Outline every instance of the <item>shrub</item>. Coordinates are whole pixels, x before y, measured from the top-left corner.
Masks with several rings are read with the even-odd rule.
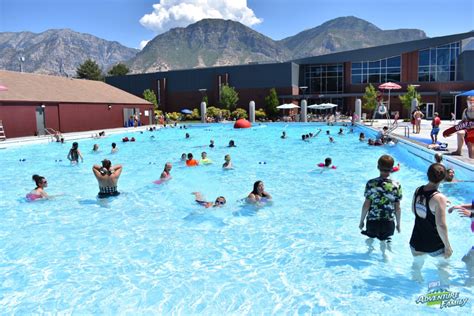
[[[172,113],[168,113],[168,118],[173,121],[177,121],[180,120],[181,116],[181,114],[176,112],[170,112]]]
[[[207,115],[208,117],[217,118],[221,115],[221,109],[220,109],[216,107],[211,106],[207,108]]]
[[[221,109],[221,112],[222,118],[227,120],[230,119],[231,115],[230,111],[226,109]]]
[[[264,110],[264,109],[261,108],[255,111],[255,118],[258,120],[262,120],[266,118],[266,114]]]
[[[244,119],[248,118],[248,114],[247,113],[244,109],[240,108],[238,108],[230,114],[233,119],[237,119],[244,118]]]

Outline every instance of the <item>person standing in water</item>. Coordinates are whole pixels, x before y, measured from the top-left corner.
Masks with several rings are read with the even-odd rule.
[[[99,188],[98,198],[107,198],[112,196],[116,196],[120,194],[117,190],[118,181],[122,171],[122,166],[118,165],[112,166],[111,161],[105,158],[102,162],[102,166],[96,165],[92,166],[92,170],[98,182]]]
[[[79,157],[81,160],[82,163],[83,161],[83,157],[81,153],[78,148],[78,143],[76,142],[75,141],[72,145],[72,147],[69,152],[67,158],[73,164],[77,164],[79,161]]]

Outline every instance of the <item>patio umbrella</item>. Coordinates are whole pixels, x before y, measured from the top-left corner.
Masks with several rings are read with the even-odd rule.
[[[299,106],[292,103],[287,103],[289,104],[284,104],[277,106],[277,109],[289,109],[300,108]]]
[[[391,82],[387,82],[387,83],[382,84],[378,86],[378,89],[387,90],[389,91],[388,96],[388,104],[387,109],[388,107],[388,113],[390,113],[390,92],[392,89],[397,90],[402,88],[401,86],[395,83]]]
[[[183,109],[182,108],[181,113],[186,114],[192,114],[193,112],[189,109]]]
[[[1,85],[0,85],[0,91],[5,91],[9,89],[5,86]]]
[[[333,108],[338,106],[337,104],[327,103],[323,103],[319,105],[322,109],[328,109]]]
[[[474,90],[471,90],[464,92],[458,95],[459,96],[474,96]]]

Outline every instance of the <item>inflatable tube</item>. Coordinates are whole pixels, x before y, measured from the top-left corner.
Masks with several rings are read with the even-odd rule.
[[[248,120],[244,119],[240,119],[236,121],[234,125],[234,128],[250,128],[251,126],[251,124]]]
[[[387,114],[387,109],[384,105],[380,105],[378,108],[377,112],[381,115],[383,115]]]
[[[474,144],[474,130],[468,130],[466,136],[465,141],[466,143],[470,143]]]
[[[321,162],[322,163],[320,163],[316,166],[323,168],[327,166],[325,164]],[[329,168],[333,169],[337,169],[337,167],[333,165],[332,164]]]
[[[449,128],[444,131],[443,132],[443,137],[448,137],[456,132],[460,131],[461,130],[466,130],[472,128],[474,128],[474,121],[469,121],[467,122],[461,122],[458,124]]]

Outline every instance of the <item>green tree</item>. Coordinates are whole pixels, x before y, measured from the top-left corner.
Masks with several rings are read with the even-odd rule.
[[[206,96],[205,94],[202,99],[202,102],[205,102],[207,106],[208,104],[209,106],[208,98],[207,94]]]
[[[77,69],[76,70],[76,74],[78,78],[83,79],[94,80],[98,81],[103,80],[102,71],[97,63],[91,59],[87,59],[83,64],[79,65]]]
[[[108,71],[108,75],[111,76],[122,76],[127,74],[131,71],[130,70],[126,65],[122,63],[119,63],[115,65]]]
[[[239,99],[238,94],[233,87],[231,87],[228,85],[224,85],[221,89],[221,103],[224,107],[225,108],[231,111],[235,109],[236,106]]]
[[[144,91],[143,94],[144,99],[154,104],[154,110],[157,110],[158,108],[158,104],[156,96],[153,90],[149,89],[148,89]]]
[[[377,104],[377,91],[372,84],[369,84],[365,89],[365,94],[363,95],[363,99],[364,101],[362,105],[362,108],[367,111],[375,111]]]
[[[274,118],[274,117],[278,116],[278,111],[277,107],[279,104],[277,93],[275,88],[271,88],[269,92],[269,95],[265,97],[265,100],[266,112],[269,116],[270,117]]]
[[[403,95],[399,96],[399,98],[401,101],[404,108],[408,110],[411,110],[411,106],[412,100],[416,98],[420,104],[421,100],[421,95],[416,91],[416,87],[412,85],[409,85],[407,89],[407,93]]]

